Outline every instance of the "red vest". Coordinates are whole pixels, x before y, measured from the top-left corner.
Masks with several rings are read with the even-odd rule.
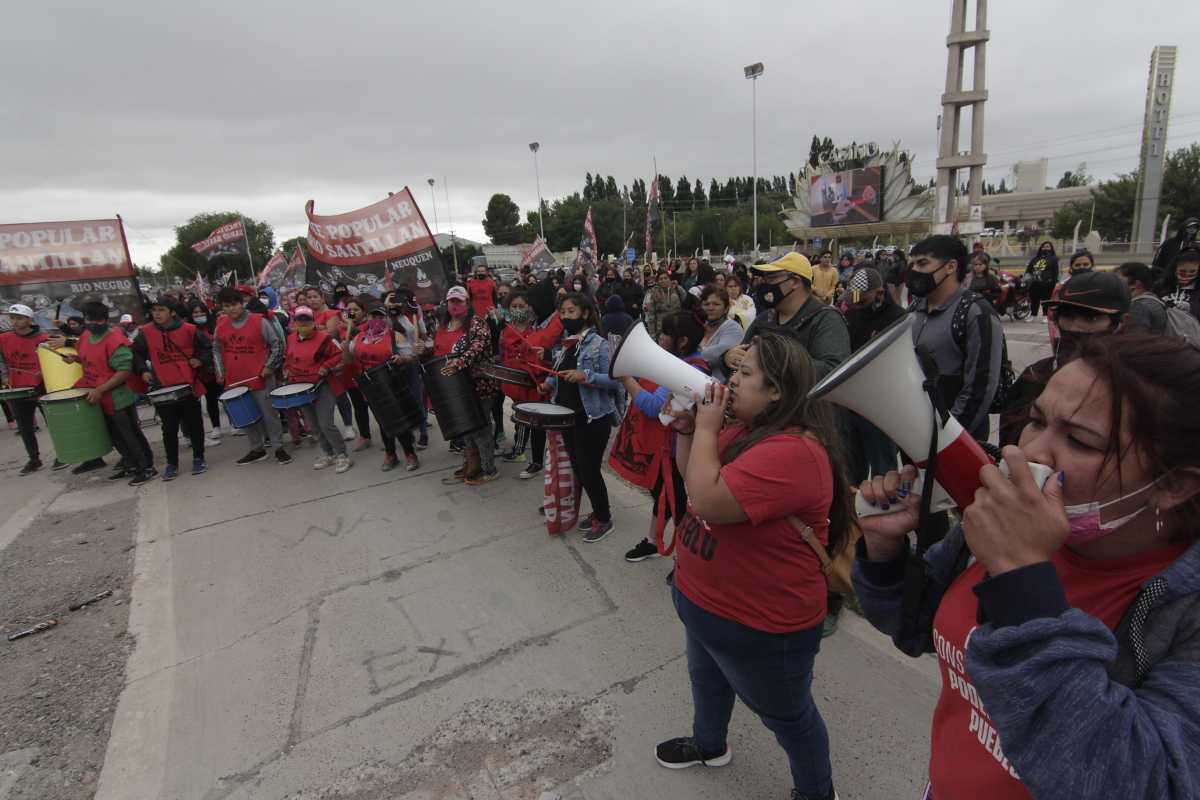
[[[318,373],[323,366],[332,373],[331,366],[337,364],[340,357],[340,351],[332,337],[324,330],[316,330],[313,335],[303,340],[294,332],[289,335],[287,342],[285,361],[286,378],[289,383],[317,383],[324,379],[328,383],[328,377],[324,378]],[[344,388],[340,391],[331,384],[336,394],[344,393]]]
[[[206,391],[204,385],[197,377],[195,369],[189,364],[189,360],[195,357],[195,343],[196,327],[190,323],[184,322],[178,327],[169,331],[164,331],[153,323],[143,326],[141,330],[146,343],[154,373],[163,387],[185,384],[190,384],[196,397],[203,397]]]
[[[38,344],[47,340],[47,334],[40,332],[22,336],[12,331],[0,333],[0,351],[9,370],[8,381],[13,388],[27,388],[39,386],[42,382],[37,351]]]
[[[471,300],[474,312],[477,316],[486,317],[489,311],[495,307],[494,294],[497,285],[495,281],[489,278],[482,280],[471,279],[467,281],[467,287]]]
[[[111,379],[115,373],[109,364],[112,355],[120,347],[129,345],[128,338],[119,327],[110,327],[105,336],[96,344],[91,343],[91,333],[86,331],[78,338],[77,351],[83,370],[83,376],[76,384],[76,388],[96,388]],[[102,396],[101,404],[106,414],[112,416],[115,412],[110,390]]]
[[[360,333],[354,338],[354,354],[360,372],[365,372],[388,361],[393,355],[393,341],[390,334],[379,341],[372,344],[365,343],[364,334]]]
[[[226,387],[241,381],[252,390],[263,390],[266,384],[261,377],[270,349],[260,330],[264,319],[261,315],[247,312],[244,324],[236,329],[229,317],[222,315],[216,327],[216,338],[220,346],[222,367]]]

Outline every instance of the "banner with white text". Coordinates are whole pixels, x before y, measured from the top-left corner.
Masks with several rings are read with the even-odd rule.
[[[129,258],[120,219],[14,224],[0,224],[0,304],[22,303],[35,311],[35,322],[44,328],[50,327],[54,320],[80,315],[82,303],[97,299],[109,306],[114,319],[127,312],[140,322],[143,318],[143,310],[133,266]]]
[[[310,200],[305,208],[309,223],[307,238],[307,280],[330,295],[337,284],[345,284],[351,294],[366,293],[378,296],[401,287],[411,288],[419,303],[436,305],[441,302],[448,288],[450,280],[432,234],[407,187],[370,206],[338,215],[319,216],[314,213],[314,201]]]

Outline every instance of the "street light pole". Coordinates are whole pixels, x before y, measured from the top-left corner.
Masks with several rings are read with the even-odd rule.
[[[537,188],[538,208],[539,230],[540,237],[545,241],[544,228],[544,224],[542,210],[542,198],[540,190],[540,176],[537,155],[540,145],[538,142],[533,142],[528,145],[533,157],[535,172],[535,179]]]
[[[430,188],[431,194],[431,198],[433,205],[433,212],[435,223],[435,233],[440,232],[437,218],[436,203],[436,197],[434,187],[435,182],[433,178],[429,178],[427,182]]]
[[[763,74],[764,68],[763,63],[760,62],[744,67],[744,77],[752,81],[752,142],[753,176],[753,228],[754,232],[753,241],[755,260],[758,256],[757,201],[757,143],[756,120],[756,88],[757,78]]]
[[[451,246],[453,259],[454,273],[458,275],[457,247],[455,233],[453,225],[452,216],[448,191],[448,182],[444,175],[443,182],[443,187],[445,196],[446,210],[448,218],[448,223],[451,239]]]

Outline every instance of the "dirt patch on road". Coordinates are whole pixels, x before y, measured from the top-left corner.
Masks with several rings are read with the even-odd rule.
[[[0,796],[10,800],[70,800],[93,797],[105,754],[113,714],[124,683],[125,664],[132,642],[127,633],[129,592],[136,527],[137,501],[127,500],[68,514],[42,514],[0,554],[0,716],[0,763],[7,767],[7,777],[0,772]],[[56,627],[9,643],[6,636],[51,618],[60,621]],[[114,595],[73,613],[67,607],[110,589]]]

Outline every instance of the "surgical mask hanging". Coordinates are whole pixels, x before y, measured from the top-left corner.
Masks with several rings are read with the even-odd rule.
[[[1107,536],[1115,532],[1149,507],[1147,502],[1134,511],[1113,520],[1102,521],[1102,510],[1122,502],[1141,493],[1154,486],[1158,481],[1151,481],[1137,490],[1105,503],[1094,501],[1083,504],[1064,506],[1064,510],[1069,521],[1070,531],[1066,539],[1067,544],[1084,544]]]

